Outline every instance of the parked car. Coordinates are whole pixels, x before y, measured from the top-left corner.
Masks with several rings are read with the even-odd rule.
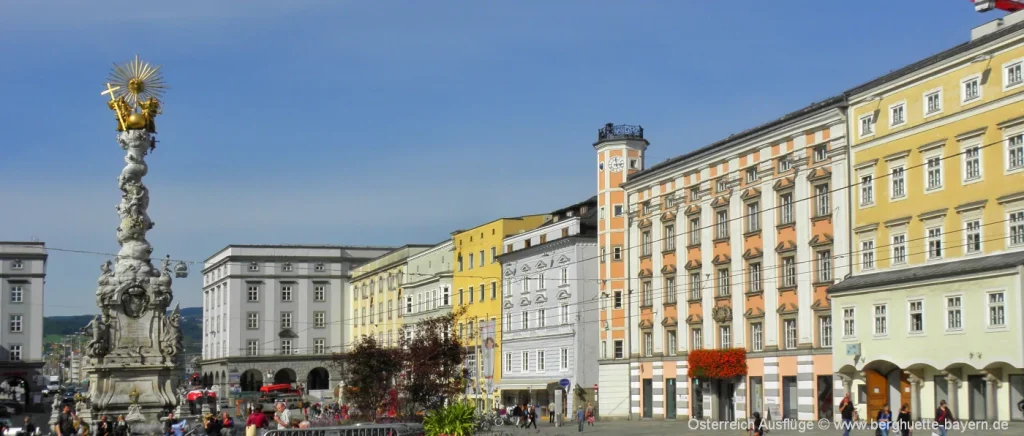
[[[13,410],[15,414],[22,414],[24,411],[24,404],[17,401],[11,400],[0,400],[0,406],[2,406]]]

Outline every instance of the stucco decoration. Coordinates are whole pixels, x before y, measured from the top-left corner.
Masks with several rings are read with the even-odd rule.
[[[712,319],[719,323],[726,323],[731,322],[732,318],[732,311],[731,307],[727,306],[719,306],[712,309]]]

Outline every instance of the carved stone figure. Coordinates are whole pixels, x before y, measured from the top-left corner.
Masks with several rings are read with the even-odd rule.
[[[183,349],[183,336],[180,327],[181,316],[180,313],[180,307],[176,306],[173,312],[165,319],[164,332],[164,337],[162,343],[163,351],[166,356],[175,356]]]
[[[87,356],[95,358],[100,358],[106,356],[111,347],[109,324],[109,320],[103,315],[98,315],[88,324],[92,329],[93,338],[87,346]]]

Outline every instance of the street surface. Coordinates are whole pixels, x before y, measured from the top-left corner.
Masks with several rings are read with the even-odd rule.
[[[749,434],[737,425],[733,427],[726,423],[720,423],[725,428],[709,428],[709,424],[700,428],[696,422],[665,420],[647,420],[635,421],[615,420],[595,423],[594,427],[584,426],[583,435],[599,435],[618,436],[641,435],[647,436],[684,434],[704,436],[725,435],[733,436]],[[509,426],[494,427],[491,432],[478,433],[482,436],[491,436],[562,435],[568,436],[580,434],[575,422],[568,422],[565,426],[556,428],[544,422],[538,422],[537,429],[516,429]],[[818,422],[806,422],[801,424],[805,429],[773,427],[767,436],[842,436],[842,430],[822,430],[817,427]],[[974,436],[1015,436],[1024,435],[1024,422],[1004,423],[1006,430],[985,430],[973,428],[962,431],[948,430],[947,436],[969,435]],[[850,434],[857,436],[873,436],[875,431],[868,429],[854,429]],[[915,430],[912,436],[931,436],[931,430]]]

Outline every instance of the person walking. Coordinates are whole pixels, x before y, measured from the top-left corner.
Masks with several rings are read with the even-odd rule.
[[[130,429],[125,419],[124,415],[119,415],[117,420],[112,429],[112,436],[130,436]]]
[[[578,432],[582,433],[583,431],[584,425],[585,413],[582,406],[578,406],[576,413],[576,419],[578,423]]]
[[[549,422],[551,425],[555,425],[556,421],[555,403],[553,401],[548,405]]]
[[[901,436],[910,436],[911,432],[912,418],[910,413],[910,409],[908,404],[904,403],[901,407],[897,417],[897,425]]]
[[[878,423],[879,436],[889,436],[889,431],[891,427],[892,421],[892,413],[888,404],[885,404],[882,409],[877,415],[876,419]]]
[[[763,422],[760,413],[755,410],[752,414],[753,422],[750,431],[750,436],[764,436],[764,430],[762,427]]]
[[[951,425],[955,418],[953,416],[947,405],[945,400],[940,400],[939,407],[936,411],[936,422],[938,426],[940,436],[946,436],[947,428]]]
[[[75,419],[72,413],[69,405],[65,404],[63,408],[62,412],[58,418],[58,421],[56,427],[58,436],[73,436],[77,432],[74,425]]]
[[[536,420],[537,422],[537,411],[535,406],[531,405],[529,408],[529,420],[526,427],[528,429],[532,425],[534,429],[538,430]]]
[[[587,403],[587,407],[585,411],[585,418],[589,426],[594,426],[595,418],[594,409],[592,403]]]
[[[855,407],[853,406],[849,391],[844,396],[840,403],[839,408],[842,421],[843,436],[850,436],[850,432],[852,428],[852,422],[855,418],[856,412]]]

